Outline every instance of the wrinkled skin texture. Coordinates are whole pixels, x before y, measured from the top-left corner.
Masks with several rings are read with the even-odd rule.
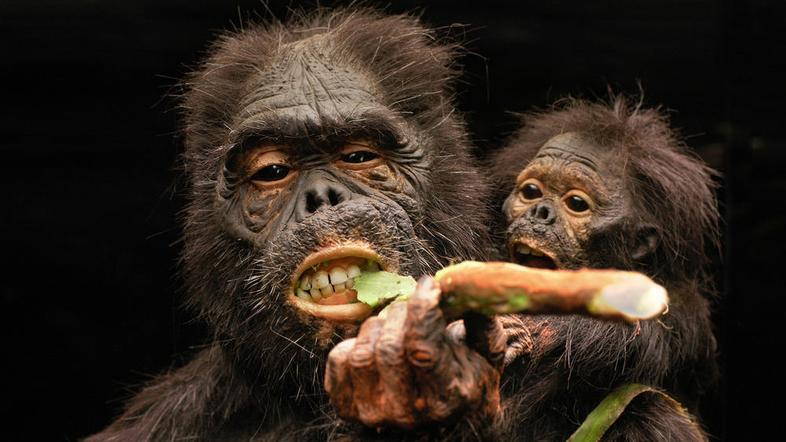
[[[504,247],[511,260],[529,266],[566,269],[613,268],[643,272],[668,289],[670,298],[669,312],[659,319],[634,325],[605,322],[583,317],[536,316],[504,318],[509,337],[506,373],[511,381],[503,389],[503,405],[509,428],[518,428],[524,440],[565,440],[600,400],[617,386],[633,381],[663,388],[696,414],[699,399],[716,379],[715,344],[710,325],[708,299],[714,293],[707,272],[709,250],[717,244],[717,212],[710,169],[691,156],[669,128],[666,119],[655,110],[642,110],[619,97],[607,104],[568,100],[549,112],[526,116],[522,130],[491,160],[502,203],[500,223],[505,232]],[[680,414],[657,397],[649,395],[635,399],[603,440],[701,440],[705,438],[692,416]]]
[[[514,244],[521,241],[543,252],[549,251],[548,257],[555,260],[556,267],[574,269],[590,266],[588,242],[594,233],[615,228],[614,224],[619,223],[632,209],[624,187],[622,166],[614,157],[614,153],[582,138],[580,134],[570,133],[558,135],[547,141],[532,161],[516,178],[516,189],[505,201],[503,208],[508,224],[509,252],[515,255]],[[567,198],[580,198],[587,203],[588,209],[582,212],[577,212],[569,208]],[[534,198],[526,198],[523,186],[534,186],[541,195]],[[520,256],[526,265],[532,257]]]
[[[499,323],[479,315],[451,323],[448,328],[439,306],[440,290],[431,278],[423,278],[410,301],[392,305],[385,319],[373,317],[365,321],[357,338],[346,340],[338,344],[329,355],[325,386],[340,414],[346,418],[357,420],[370,427],[396,427],[409,429],[430,424],[448,422],[467,416],[480,428],[485,422],[494,420],[499,413],[499,383],[505,348],[505,335]],[[467,336],[465,323],[470,332]]]
[[[415,276],[431,274],[452,260],[483,259],[488,254],[487,187],[472,165],[463,122],[452,105],[453,50],[410,16],[386,17],[368,10],[319,11],[281,24],[245,26],[243,31],[224,35],[210,49],[208,59],[187,79],[182,99],[189,204],[185,212],[183,264],[190,306],[211,328],[214,339],[187,364],[153,380],[127,403],[122,416],[90,440],[293,440],[363,439],[378,432],[363,425],[364,419],[347,411],[373,398],[361,398],[348,408],[337,407],[349,420],[340,419],[323,387],[327,353],[339,342],[371,345],[375,339],[424,343],[418,357],[389,361],[397,372],[418,371],[423,379],[403,381],[401,394],[385,397],[398,404],[401,415],[409,404],[404,397],[426,382],[441,382],[459,374],[465,379],[443,405],[436,394],[421,395],[430,416],[408,423],[389,421],[403,427],[430,426],[410,430],[406,436],[459,438],[492,421],[499,408],[500,345],[504,338],[496,321],[472,321],[465,334],[460,323],[447,327],[434,305],[414,300],[403,328],[383,334],[380,320],[369,321],[355,340],[363,315],[344,321],[309,313],[293,294],[297,277],[312,255],[327,250],[362,249],[385,269]],[[338,381],[331,383],[335,403],[349,390]],[[358,368],[334,359],[332,372]],[[433,373],[422,367],[424,354],[430,355]],[[392,352],[395,342],[376,346],[380,352]],[[310,302],[309,308],[328,311]],[[381,364],[364,370],[382,370]]]

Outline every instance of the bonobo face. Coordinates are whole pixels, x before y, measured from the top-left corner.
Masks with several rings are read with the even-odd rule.
[[[336,14],[289,27],[253,28],[219,42],[208,61],[191,78],[186,97],[186,166],[191,187],[185,229],[185,268],[191,303],[233,354],[244,359],[273,364],[299,364],[313,374],[316,357],[338,340],[355,334],[360,323],[374,311],[356,300],[352,278],[361,272],[380,269],[415,276],[432,273],[452,259],[482,258],[482,246],[488,243],[484,205],[488,190],[471,164],[462,123],[452,111],[448,49],[433,44],[416,22],[400,17],[370,19],[360,14]],[[297,365],[286,370],[298,374]]]
[[[599,250],[593,239],[606,232],[620,228],[630,208],[623,186],[624,166],[615,161],[613,150],[604,148],[578,133],[568,132],[553,137],[543,145],[531,163],[518,175],[515,188],[504,202],[504,210],[508,220],[507,245],[511,260],[530,267],[572,269],[610,261],[593,255],[603,254],[604,250]]]
[[[297,310],[306,321],[311,317],[334,321],[360,321],[371,313],[367,305],[357,302],[351,279],[363,271],[380,269],[416,275],[422,274],[420,246],[413,225],[423,217],[417,193],[422,192],[429,161],[424,154],[422,143],[407,124],[379,103],[369,82],[359,71],[347,66],[337,66],[324,55],[328,43],[319,36],[296,43],[258,77],[244,103],[239,128],[238,152],[233,152],[227,165],[228,209],[225,222],[234,235],[251,243],[259,252],[257,259],[260,276],[277,282],[273,289],[278,299],[265,301],[285,303]]]
[[[372,313],[367,306],[356,301],[356,294],[352,287],[352,278],[365,271],[379,269],[416,275],[425,272],[420,266],[418,241],[413,226],[422,215],[417,197],[418,177],[427,163],[421,150],[401,144],[395,134],[383,134],[379,128],[373,141],[367,132],[347,131],[347,135],[307,140],[289,139],[286,145],[257,140],[242,153],[232,169],[233,209],[227,213],[227,221],[236,234],[254,243],[261,255],[257,261],[262,275],[279,282],[274,291],[282,295],[276,302],[287,303],[304,315],[335,321],[360,321]]]

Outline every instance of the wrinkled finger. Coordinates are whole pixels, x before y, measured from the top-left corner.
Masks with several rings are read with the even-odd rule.
[[[489,317],[482,314],[470,311],[464,314],[465,340],[466,345],[485,357],[493,367],[500,369],[503,367],[507,342],[507,334],[497,317]]]
[[[387,419],[379,425],[389,424],[405,428],[412,428],[416,422],[411,410],[413,387],[410,367],[406,361],[404,346],[404,328],[407,315],[407,304],[402,302],[390,306],[385,323],[382,328],[375,349],[376,365],[382,390],[382,405],[387,412]]]
[[[355,345],[348,359],[348,364],[350,368],[350,374],[353,390],[352,398],[357,412],[357,419],[367,426],[376,426],[385,413],[380,401],[380,396],[379,374],[376,367],[374,349],[385,321],[377,317],[371,317],[364,322],[357,336]]]
[[[439,306],[440,288],[431,277],[423,277],[419,282],[414,295],[408,302],[408,309],[405,324],[404,344],[406,357],[411,369],[413,382],[412,405],[416,420],[422,422],[432,422],[446,420],[455,410],[457,397],[450,386],[455,378],[455,348],[460,349],[464,346],[452,344],[446,337],[446,322]]]
[[[440,289],[432,277],[425,276],[419,280],[415,293],[407,303],[407,314],[405,325],[404,345],[407,358],[412,365],[422,368],[431,368],[436,363],[437,353],[444,339],[445,327],[445,320],[439,307]]]
[[[353,338],[341,342],[333,348],[329,354],[326,368],[324,385],[332,403],[340,416],[350,419],[356,417],[356,411],[353,406],[353,392],[348,361],[352,350],[355,344],[355,339]]]

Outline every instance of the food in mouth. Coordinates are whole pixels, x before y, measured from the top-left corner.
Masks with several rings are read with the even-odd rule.
[[[664,312],[669,302],[666,291],[643,274],[613,270],[566,270],[538,269],[511,263],[466,261],[443,269],[434,275],[443,297],[439,304],[448,318],[456,319],[469,310],[488,315],[523,312],[532,313],[575,313],[604,318],[633,322],[658,316]],[[337,321],[358,321],[370,316],[375,309],[391,301],[406,299],[415,292],[416,284],[412,277],[383,271],[377,260],[368,257],[350,256],[320,260],[326,255],[317,253],[305,261],[306,267],[293,282],[294,304],[302,310],[314,316]],[[545,254],[533,256],[545,258]],[[384,317],[384,308],[379,314]]]
[[[486,315],[517,313],[540,314],[580,314],[600,318],[630,322],[658,317],[668,309],[668,292],[644,274],[630,271],[596,269],[562,270],[534,269],[507,262],[483,262],[466,261],[446,267],[435,274],[435,278],[442,293],[440,305],[446,318],[457,319],[469,310]]]
[[[355,280],[363,273],[381,271],[378,263],[372,260],[356,257],[346,257],[333,260],[323,261],[302,273],[296,284],[295,291],[296,296],[303,301],[316,303],[322,305],[339,305],[357,302],[357,292],[354,288]]]
[[[390,269],[393,273],[398,270],[397,263],[382,258],[366,244],[358,243],[324,248],[308,256],[293,273],[288,297],[288,302],[301,312],[311,316],[337,322],[359,322],[371,315],[374,308],[362,302],[358,302],[355,284],[360,275]]]

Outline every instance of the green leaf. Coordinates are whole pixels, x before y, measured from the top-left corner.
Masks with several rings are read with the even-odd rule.
[[[413,294],[417,284],[414,278],[410,276],[403,276],[388,272],[382,271],[375,272],[364,272],[355,278],[353,288],[357,293],[357,299],[373,307],[377,306],[380,300],[392,298],[399,296]]]
[[[590,413],[582,424],[571,436],[567,442],[598,442],[623,413],[632,400],[642,394],[653,394],[659,397],[678,414],[688,421],[691,428],[696,436],[696,440],[700,440],[702,432],[700,428],[680,403],[661,390],[650,386],[639,384],[626,384],[619,387],[604,398],[598,406]]]

